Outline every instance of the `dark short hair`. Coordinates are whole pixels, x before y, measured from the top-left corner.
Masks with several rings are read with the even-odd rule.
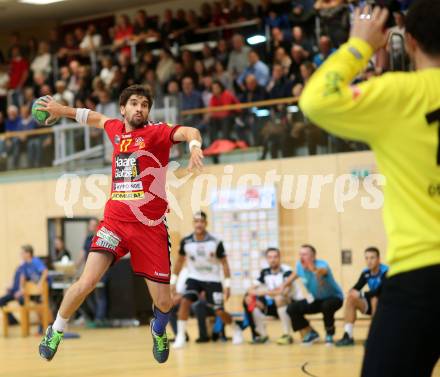
[[[153,103],[153,98],[151,92],[151,91],[147,86],[139,85],[131,85],[123,90],[120,96],[119,101],[119,105],[121,106],[125,106],[132,95],[136,95],[146,97],[147,101],[148,101],[149,107],[151,110]]]
[[[376,253],[377,257],[380,257],[380,252],[378,248],[373,246],[372,246],[365,248],[365,253],[367,252],[371,252]]]
[[[222,92],[225,91],[225,87],[223,83],[218,80],[213,80],[212,85],[212,86],[214,85],[218,85],[221,89]]]
[[[270,247],[266,249],[265,254],[267,256],[269,252],[275,252],[279,255],[280,255],[280,251],[279,248],[274,247]]]
[[[440,25],[439,21],[440,17],[440,1],[424,0],[418,0],[413,2],[408,11],[405,22],[405,29],[419,44],[423,52],[430,55],[436,56],[440,55]]]
[[[194,219],[201,218],[206,221],[207,219],[207,214],[203,211],[198,211],[194,213],[193,217]]]
[[[309,248],[312,252],[315,256],[316,255],[316,251],[315,247],[309,244],[304,244],[300,246],[303,248]]]
[[[22,250],[31,255],[32,256],[34,255],[34,251],[33,247],[29,244],[27,244],[22,246]]]

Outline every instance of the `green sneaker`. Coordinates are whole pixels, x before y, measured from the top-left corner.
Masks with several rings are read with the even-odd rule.
[[[52,360],[56,353],[59,345],[64,335],[62,332],[58,332],[52,328],[51,324],[47,329],[44,337],[41,342],[39,346],[39,352],[40,356],[48,361]]]
[[[277,341],[277,344],[280,345],[288,345],[293,344],[293,339],[291,335],[285,334],[284,335],[280,337]]]
[[[150,327],[153,340],[153,355],[157,362],[161,363],[165,363],[167,361],[169,354],[169,343],[166,332],[163,333],[163,335],[158,335],[154,332],[153,327],[153,319],[150,323]]]

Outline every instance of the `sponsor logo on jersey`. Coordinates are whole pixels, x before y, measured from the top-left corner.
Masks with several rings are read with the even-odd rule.
[[[122,139],[126,139],[131,138],[132,135],[130,134],[124,134],[126,135],[122,135]]]
[[[139,173],[139,167],[137,159],[133,157],[129,154],[120,154],[116,155],[115,162],[115,166],[114,179],[117,180],[132,179],[136,177]]]
[[[145,195],[144,196],[144,191],[133,191],[131,192],[113,192],[111,198],[113,200],[136,200],[143,199]]]
[[[130,191],[136,191],[143,190],[142,182],[141,181],[137,181],[135,182],[120,182],[114,183],[114,186],[113,191],[123,192]]]
[[[140,149],[144,149],[145,147],[145,142],[143,137],[136,137],[135,142],[135,146],[139,148]]]
[[[114,144],[118,145],[120,143],[121,139],[120,135],[115,135],[114,140]]]
[[[112,249],[113,251],[118,246],[121,240],[116,234],[109,230],[105,227],[102,227],[97,231],[97,235],[98,239],[96,243],[100,246]],[[104,243],[108,244],[110,246],[104,246]]]

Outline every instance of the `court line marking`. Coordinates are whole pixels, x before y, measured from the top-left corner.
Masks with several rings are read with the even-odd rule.
[[[312,374],[306,370],[306,366],[310,363],[309,362],[305,362],[301,367],[301,371],[305,374],[311,377],[319,377],[317,376]]]

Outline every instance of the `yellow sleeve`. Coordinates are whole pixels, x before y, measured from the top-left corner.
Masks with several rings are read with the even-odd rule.
[[[363,141],[370,143],[387,130],[390,124],[389,120],[390,116],[396,108],[397,88],[394,74],[388,74],[357,85],[350,85],[354,79],[367,65],[369,60],[373,53],[371,46],[363,40],[358,38],[350,38],[348,42],[340,47],[338,51],[331,55],[315,73],[307,84],[300,98],[299,105],[304,114],[314,123],[332,133],[341,137]]]

